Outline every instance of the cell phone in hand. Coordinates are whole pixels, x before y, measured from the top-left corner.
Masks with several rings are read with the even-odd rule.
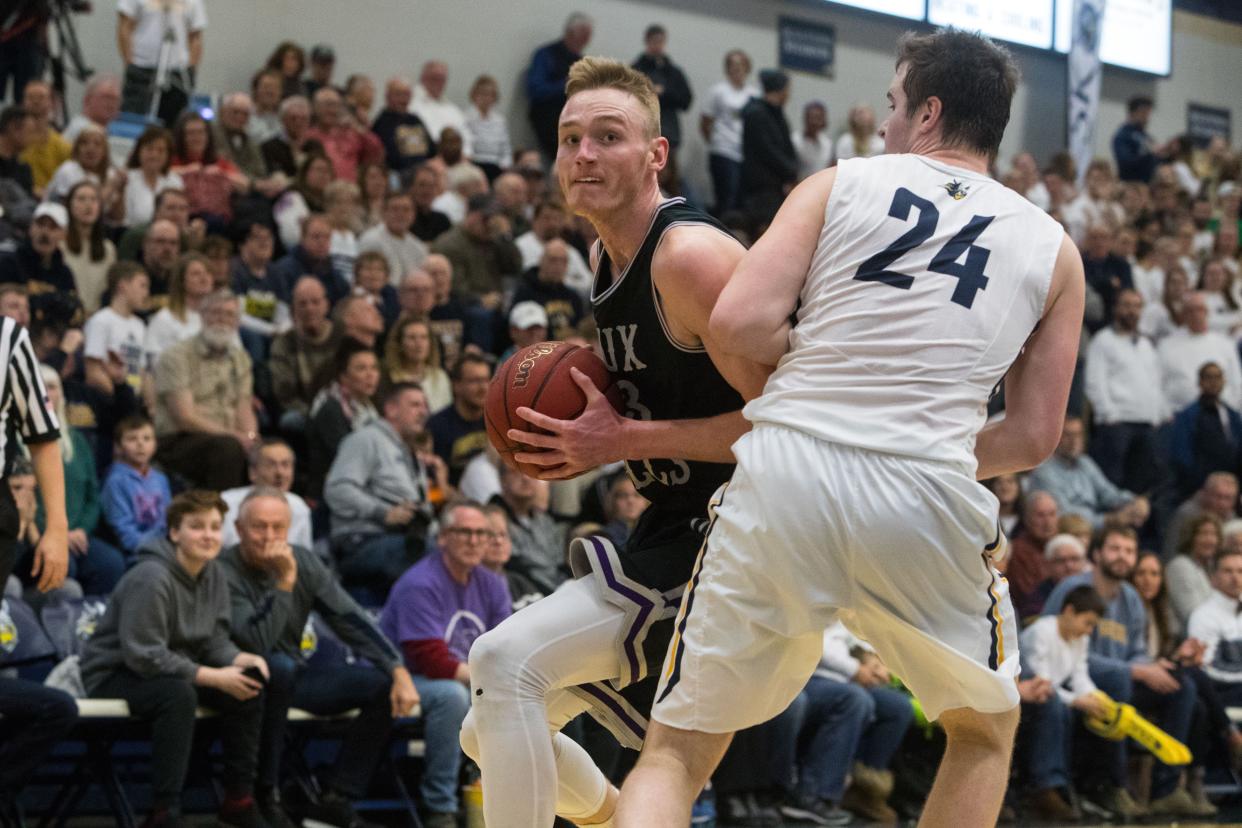
[[[243,675],[265,686],[267,682],[266,678],[257,666],[254,665],[250,665],[243,669]]]

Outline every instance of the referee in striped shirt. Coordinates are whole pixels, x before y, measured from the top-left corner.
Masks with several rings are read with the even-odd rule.
[[[0,469],[4,470],[0,484],[0,591],[4,586],[16,562],[16,544],[20,523],[18,511],[7,482],[16,450],[9,439],[11,421],[28,449],[47,516],[46,528],[35,551],[32,573],[40,591],[46,592],[61,586],[68,572],[68,552],[63,465],[58,441],[59,425],[51,409],[28,332],[12,318],[0,317],[0,364],[4,372],[0,379]]]

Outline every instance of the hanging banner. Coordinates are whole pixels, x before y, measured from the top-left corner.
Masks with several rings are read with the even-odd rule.
[[[1104,12],[1105,0],[1073,0],[1073,26],[1071,48],[1068,57],[1068,147],[1077,167],[1078,185],[1082,184],[1088,167],[1093,157],[1101,84],[1100,35]]]
[[[778,21],[778,44],[779,64],[781,68],[811,73],[832,78],[835,59],[835,30],[833,26],[781,15]]]

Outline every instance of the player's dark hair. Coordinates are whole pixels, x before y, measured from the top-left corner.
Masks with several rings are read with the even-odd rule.
[[[1069,591],[1064,598],[1062,609],[1069,608],[1076,614],[1080,614],[1089,612],[1094,613],[1098,616],[1103,616],[1107,608],[1103,598],[1092,586],[1084,584]]]
[[[1011,102],[1019,79],[1019,72],[1009,52],[982,35],[947,27],[930,34],[907,33],[899,40],[896,66],[906,68],[903,89],[907,98],[906,115],[911,116],[928,98],[937,97],[942,105],[942,137],[945,145],[966,147],[995,159],[1010,115]]]

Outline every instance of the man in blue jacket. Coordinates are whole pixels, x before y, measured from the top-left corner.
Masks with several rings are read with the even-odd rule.
[[[1171,425],[1170,442],[1171,459],[1181,499],[1187,497],[1202,486],[1210,473],[1221,471],[1238,474],[1241,458],[1239,452],[1242,435],[1242,415],[1222,401],[1221,396],[1225,382],[1224,372],[1219,364],[1210,361],[1199,368],[1198,378],[1200,398],[1176,414]]]
[[[1127,120],[1119,127],[1112,140],[1112,147],[1120,181],[1150,182],[1156,167],[1164,154],[1164,148],[1155,146],[1153,140],[1146,130],[1153,108],[1153,100],[1145,96],[1137,96],[1130,99],[1127,106]]]
[[[556,157],[558,117],[566,101],[565,87],[570,67],[580,58],[591,38],[593,23],[589,16],[575,11],[566,21],[562,38],[539,48],[534,53],[527,71],[526,88],[529,105],[529,118],[545,160]]]
[[[1092,543],[1091,554],[1095,569],[1062,580],[1049,596],[1044,608],[1044,615],[1058,615],[1069,592],[1082,585],[1093,586],[1107,604],[1089,643],[1089,667],[1092,683],[1117,701],[1131,703],[1173,737],[1183,742],[1188,738],[1196,697],[1195,687],[1188,678],[1177,676],[1166,662],[1151,659],[1147,646],[1147,615],[1142,599],[1128,579],[1137,562],[1138,548],[1137,534],[1130,527],[1107,525]],[[1094,738],[1082,748],[1111,751],[1111,761],[1100,764],[1111,774],[1099,803],[1120,817],[1131,818],[1142,813],[1124,788],[1126,776],[1126,742],[1100,742]],[[1157,763],[1152,771],[1151,806],[1152,813],[1188,815],[1194,812],[1194,802],[1178,783],[1179,769]]]

